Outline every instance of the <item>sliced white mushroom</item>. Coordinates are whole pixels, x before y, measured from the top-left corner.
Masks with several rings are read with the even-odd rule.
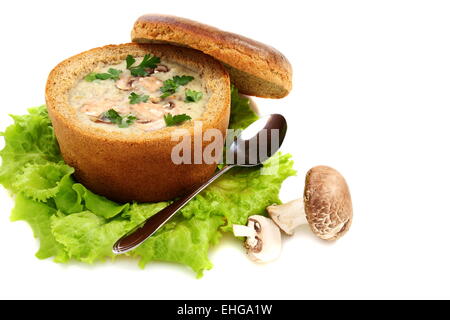
[[[154,96],[156,97],[151,97],[150,100],[152,103],[157,103],[161,102],[161,98],[159,97]]]
[[[136,78],[132,77],[131,76],[126,74],[122,74],[120,78],[115,83],[115,85],[118,89],[127,91],[132,89],[133,87],[132,85]]]
[[[154,70],[155,73],[163,72],[167,72],[171,70],[165,65],[158,65]]]
[[[273,261],[279,257],[281,250],[281,233],[278,227],[271,219],[258,215],[254,215],[249,217],[247,226],[239,225],[233,225],[233,231],[235,236],[240,237],[245,237],[247,238],[244,244],[249,258],[256,262],[263,263]]]
[[[170,101],[164,105],[162,106],[165,108],[170,110],[175,108],[176,106],[176,104],[174,102]]]
[[[163,82],[157,78],[152,76],[148,77],[142,77],[137,80],[132,86],[137,87],[141,89],[145,89],[147,91],[152,93],[159,92],[160,88],[163,86]]]
[[[233,232],[236,237],[255,237],[257,234],[255,228],[254,230],[253,224],[250,228],[250,226],[238,225],[233,225]]]

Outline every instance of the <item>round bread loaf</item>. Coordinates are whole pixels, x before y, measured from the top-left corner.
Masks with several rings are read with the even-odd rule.
[[[167,43],[194,48],[211,56],[222,62],[229,72],[232,81],[243,94],[267,98],[282,98],[289,94],[292,87],[292,69],[290,63],[284,55],[272,47],[245,37],[187,19],[173,16],[154,14],[142,15],[135,23],[131,35],[133,42],[144,43]]]
[[[107,130],[79,120],[76,109],[69,104],[69,92],[85,76],[101,64],[115,64],[121,62],[129,55],[138,57],[150,53],[168,61],[180,64],[198,72],[201,76],[206,89],[210,95],[204,113],[197,121],[201,121],[203,131],[213,128],[220,130],[224,136],[228,126],[230,107],[230,82],[228,73],[219,62],[195,50],[167,45],[155,45],[130,43],[119,45],[111,45],[90,50],[77,55],[62,62],[52,70],[47,81],[46,92],[47,107],[64,160],[69,165],[75,168],[75,178],[94,192],[120,202],[129,201],[150,202],[168,200],[181,195],[204,181],[216,171],[217,164],[174,164],[171,158],[172,149],[180,141],[171,141],[172,135],[177,129],[186,129],[191,138],[192,144],[195,139],[193,121],[188,121],[176,127],[168,127],[155,131],[138,133],[125,130],[123,132]],[[202,151],[209,143],[202,140],[201,145]]]

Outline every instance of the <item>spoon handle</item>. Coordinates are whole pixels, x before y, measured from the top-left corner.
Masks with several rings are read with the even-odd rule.
[[[149,218],[116,242],[113,247],[113,252],[116,254],[124,253],[135,248],[151,236],[175,214],[189,202],[194,197],[206,188],[210,184],[227,171],[234,167],[234,165],[225,165],[221,170],[217,172],[207,181],[199,187],[190,193],[182,197]]]

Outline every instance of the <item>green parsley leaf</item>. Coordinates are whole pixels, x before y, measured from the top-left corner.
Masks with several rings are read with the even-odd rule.
[[[194,79],[194,77],[190,76],[182,75],[184,76],[174,76],[173,79],[179,86],[184,85],[185,85]]]
[[[187,89],[185,92],[185,102],[189,103],[192,102],[197,102],[201,100],[203,96],[203,94],[202,92],[198,92],[193,90]]]
[[[160,58],[155,56],[149,55],[145,55],[139,67],[148,68],[156,68],[158,64],[159,62],[160,64]]]
[[[133,92],[129,95],[129,103],[132,104],[138,104],[142,102],[147,102],[149,98],[149,96],[147,95],[140,95]]]
[[[130,127],[128,126],[134,123],[134,122],[137,118],[134,116],[130,114],[125,117],[123,117],[121,123],[117,126],[120,128],[125,128]]]
[[[191,76],[187,76],[183,75],[185,76],[175,76],[171,79],[169,79],[163,82],[163,86],[159,90],[163,93],[160,97],[163,99],[175,93],[179,86],[184,85],[185,85],[194,79],[195,78]]]
[[[86,76],[85,76],[84,80],[88,82],[91,82],[97,79],[96,76],[97,74],[93,72],[90,73]]]
[[[164,118],[165,122],[168,127],[170,126],[174,126],[188,120],[191,120],[191,118],[189,115],[185,114],[181,114],[173,116],[170,113],[164,116]]]
[[[106,80],[110,79],[114,80],[118,80],[122,72],[123,71],[111,68],[108,71],[108,73],[95,73],[93,72],[88,74],[84,79],[86,81],[91,82],[98,79],[99,80]]]
[[[162,100],[163,99],[175,93],[176,89],[177,91],[178,86],[173,79],[168,79],[163,82],[163,86],[160,89],[160,90],[163,94],[161,96]]]
[[[101,118],[104,118],[110,121],[115,124],[119,124],[122,122],[122,118],[117,111],[113,109],[109,109],[108,111],[104,112],[101,116]]]
[[[129,69],[136,61],[136,60],[133,56],[129,55],[126,57],[126,61],[127,67],[125,68]]]
[[[158,64],[159,62],[160,64],[160,59],[161,58],[148,54],[146,55],[145,55],[142,61],[139,65],[133,67],[133,65],[136,61],[136,59],[130,55],[127,56],[126,61],[127,65],[127,69],[129,69],[132,75],[138,77],[143,77],[149,75],[149,74],[146,70],[146,69],[151,68],[156,68]]]
[[[134,122],[137,118],[134,116],[130,114],[124,117],[120,116],[118,112],[113,109],[109,109],[108,111],[104,112],[100,117],[109,120],[112,124],[117,124],[119,128],[125,128],[130,127],[128,126],[134,123]]]
[[[108,71],[108,73],[111,75],[111,79],[116,80],[118,80],[120,78],[120,74],[123,72],[121,70],[110,68]]]
[[[111,75],[108,73],[98,73],[100,74],[96,74],[96,79],[102,80],[106,80],[111,78]]]
[[[131,68],[130,71],[132,76],[139,77],[144,77],[150,74],[142,68],[137,67],[135,68]]]

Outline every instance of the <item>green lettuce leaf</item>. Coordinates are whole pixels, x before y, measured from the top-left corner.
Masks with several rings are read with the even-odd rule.
[[[203,271],[211,269],[212,265],[208,257],[208,252],[211,245],[217,244],[222,234],[218,230],[220,226],[224,223],[223,217],[212,217],[208,219],[200,219],[196,218],[186,219],[179,215],[174,218],[155,234],[134,250],[129,254],[140,258],[139,264],[142,268],[148,263],[152,261],[158,261],[175,262],[189,266],[200,278],[203,274]]]
[[[0,168],[0,184],[4,185],[6,189],[11,189],[17,175],[23,172],[26,164],[46,164],[49,162],[58,162],[62,160],[53,130],[45,106],[29,109],[29,114],[21,116],[10,115],[14,120],[14,124],[8,127],[5,132],[1,133],[5,139],[5,146],[0,152],[2,159],[2,165]]]
[[[265,209],[268,205],[281,203],[278,196],[283,180],[290,176],[295,175],[295,171],[292,169],[293,163],[289,155],[282,155],[278,153],[264,163],[263,168],[235,168],[220,178],[190,202],[181,210],[184,217],[188,219],[194,216],[199,218],[206,219],[212,216],[220,216],[226,218],[226,224],[222,229],[225,231],[231,231],[233,224],[246,224],[249,216],[256,214],[265,214]],[[271,173],[272,169],[275,174],[263,174],[266,173]]]
[[[15,205],[10,220],[23,220],[29,223],[35,235],[40,241],[40,248],[36,255],[40,259],[54,257],[55,262],[66,262],[73,260],[89,263],[115,258],[111,249],[116,240],[168,205],[168,202],[143,204],[137,203],[118,204],[94,193],[75,181],[72,176],[73,169],[63,162],[45,106],[29,109],[29,114],[21,116],[12,116],[15,122],[3,132],[5,147],[1,152],[0,183],[15,195]],[[138,259],[141,267],[152,261],[175,262],[189,267],[199,276],[212,267],[208,254],[209,248],[218,243],[222,233],[230,231],[232,224],[246,224],[249,214],[265,214],[265,207],[273,203],[279,203],[278,193],[284,179],[295,173],[290,155],[277,154],[261,167],[251,168],[236,168],[231,170],[191,201],[185,208],[138,248],[127,254]],[[232,88],[232,104],[230,128],[241,130],[257,119],[257,115],[249,108],[249,101]]]
[[[54,198],[55,206],[61,213],[68,214],[80,212],[84,210],[83,200],[80,193],[73,189],[75,182],[71,176],[67,176],[62,178],[59,184],[59,190]]]
[[[12,211],[11,216],[11,221],[15,221],[22,220],[27,222],[31,227],[36,238],[39,238],[40,242],[40,247],[36,255],[39,259],[45,259],[51,257],[55,257],[55,262],[67,262],[68,258],[67,254],[62,245],[58,242],[56,240],[51,230],[50,220],[56,213],[55,209],[43,203],[31,199],[21,194],[18,194],[15,199],[15,206]]]
[[[236,87],[232,86],[231,89],[231,101],[232,111],[231,109],[229,128],[235,130],[239,129],[243,129],[247,127],[252,123],[258,119],[257,115],[250,107],[250,100],[247,98],[240,95]]]
[[[202,276],[204,270],[208,270],[213,266],[208,258],[208,253],[210,245],[216,244],[222,235],[218,230],[220,226],[224,224],[223,217],[213,217],[210,219],[199,219],[194,217],[190,219],[186,219],[179,214],[167,223],[150,238],[137,248],[129,253],[129,255],[140,258],[139,264],[142,268],[148,263],[152,261],[159,261],[174,262],[189,266],[192,270],[196,272],[198,277]],[[133,204],[128,212],[122,215],[123,218],[127,218],[130,224],[127,228],[127,231],[142,223],[146,219],[155,214],[169,204],[165,202],[154,204]]]
[[[104,218],[109,219],[114,217],[120,213],[128,210],[130,204],[127,203],[123,205],[120,205],[104,197],[97,195],[90,191],[81,184],[77,183],[72,186],[72,189],[76,191],[79,197],[84,200],[85,207],[91,211],[95,214]]]
[[[127,222],[119,219],[107,222],[106,219],[89,211],[82,211],[84,212],[75,213],[68,215],[54,214],[51,218],[51,232],[54,236],[57,242],[63,246],[69,258],[88,263],[92,263],[98,260],[104,260],[109,257],[113,259],[112,246],[115,241],[123,235],[124,230],[126,230]]]
[[[49,162],[45,164],[30,164],[25,166],[21,173],[16,176],[16,180],[13,183],[12,188],[17,192],[19,191],[28,197],[38,201],[44,201],[55,196],[59,191],[61,182],[63,178],[68,178],[74,171],[74,169],[62,163],[57,163]]]

